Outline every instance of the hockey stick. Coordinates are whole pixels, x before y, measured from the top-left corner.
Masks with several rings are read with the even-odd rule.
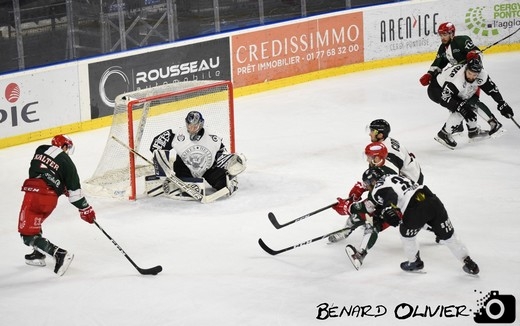
[[[145,275],[156,275],[162,271],[162,266],[159,265],[151,268],[145,269],[143,269],[137,266],[134,262],[126,253],[109,234],[95,221],[94,220],[94,224],[104,233],[106,237],[112,241],[112,242],[119,250],[128,260],[139,272],[140,274]]]
[[[282,228],[299,221],[305,219],[318,213],[328,209],[336,205],[338,203],[336,202],[334,203],[326,206],[302,216],[290,221],[283,224],[280,224],[277,220],[275,215],[271,212],[268,213],[268,217],[271,222],[276,229],[278,229]]]
[[[519,129],[520,127],[520,126],[513,117],[510,118]]]
[[[311,243],[317,241],[327,238],[331,235],[340,232],[348,230],[351,227],[347,227],[318,237],[311,239],[295,245],[291,246],[278,250],[274,250],[267,246],[264,241],[260,238],[259,238],[258,242],[261,248],[269,254],[272,255],[277,255],[284,252],[303,246]]]
[[[205,203],[207,202],[203,200],[204,196],[194,189],[189,186],[180,179],[172,174],[168,174],[167,178],[178,187],[196,200]],[[147,162],[152,165],[154,163],[135,150],[131,148],[126,144],[113,135],[111,138],[126,148],[131,152]]]
[[[483,50],[480,51],[483,52],[496,45],[501,42],[510,37],[516,33],[520,30],[520,28],[519,28],[510,34],[499,40],[483,49]]]

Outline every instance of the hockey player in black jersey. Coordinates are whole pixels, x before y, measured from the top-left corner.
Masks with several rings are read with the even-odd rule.
[[[509,118],[513,117],[514,113],[512,109],[504,100],[497,86],[492,80],[489,75],[484,69],[480,59],[476,58],[470,60],[465,64],[451,67],[441,73],[431,82],[428,92],[430,99],[435,102],[448,109],[451,113],[443,128],[438,133],[435,140],[451,149],[455,148],[458,145],[451,135],[456,131],[458,125],[464,120],[468,128],[468,137],[471,139],[498,135],[503,132],[502,125],[492,114],[488,122],[491,126],[491,130],[485,131],[481,130],[477,123],[477,117],[476,112],[481,111],[489,111],[489,108],[482,102],[477,94],[479,88],[492,98],[497,104],[497,109],[504,117]]]
[[[424,86],[428,86],[428,95],[434,102],[438,103],[437,96],[439,85],[437,82],[437,76],[451,67],[468,62],[473,59],[480,59],[482,62],[482,53],[479,48],[475,45],[469,36],[465,35],[455,35],[455,24],[446,22],[439,25],[438,32],[441,42],[436,56],[427,73],[422,76],[419,81]],[[482,106],[475,109],[476,113],[488,122],[491,128],[489,134],[495,134],[502,126],[487,106]],[[462,121],[451,130],[448,130],[448,137],[443,132],[442,137],[449,139],[449,143],[454,143],[449,134],[462,132],[464,129]],[[477,131],[468,127],[468,135],[470,138],[479,136]],[[475,93],[476,98],[480,96],[480,89],[476,88]]]
[[[409,272],[423,270],[424,262],[420,259],[419,247],[416,237],[425,224],[430,225],[434,233],[440,240],[440,244],[446,245],[457,259],[463,264],[462,268],[467,274],[475,275],[479,273],[479,267],[470,257],[466,246],[456,237],[454,229],[444,205],[436,195],[425,185],[420,185],[405,177],[393,174],[388,174],[378,167],[370,168],[364,172],[362,177],[364,185],[369,191],[368,198],[363,201],[353,203],[349,209],[350,214],[373,213],[378,212],[374,217],[395,227],[399,227],[402,242],[406,260],[400,264],[401,269]]]
[[[407,148],[394,138],[390,137],[391,128],[389,123],[383,119],[374,119],[367,127],[371,143],[366,146],[364,152],[369,167],[380,167],[389,173],[395,173],[405,176],[422,185],[424,178],[420,165],[414,154],[409,152]],[[349,193],[348,199],[338,198],[338,205],[332,207],[341,215],[347,215],[344,210],[351,202],[361,200],[363,193],[367,191],[361,182],[357,182],[352,188]],[[336,242],[346,238],[355,228],[333,234],[329,238],[329,242]],[[348,217],[346,226],[357,225],[356,227],[363,224],[365,219],[364,216],[354,216]]]

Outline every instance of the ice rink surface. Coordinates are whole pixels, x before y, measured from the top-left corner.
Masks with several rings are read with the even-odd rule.
[[[511,300],[513,295],[520,301],[520,216],[520,129],[499,114],[491,98],[483,94],[483,98],[508,131],[500,138],[470,143],[464,135],[458,137],[459,146],[453,152],[432,140],[448,116],[448,111],[430,101],[417,79],[428,69],[429,62],[408,65],[368,71],[315,81],[236,99],[235,117],[237,149],[248,157],[248,168],[239,178],[239,190],[233,197],[205,205],[162,198],[140,198],[135,202],[95,197],[87,197],[97,213],[97,221],[141,268],[146,268],[161,264],[165,270],[157,276],[141,276],[99,229],[82,221],[76,209],[61,196],[57,209],[44,224],[44,235],[56,244],[74,253],[75,258],[66,274],[60,278],[52,272],[54,260],[47,257],[48,266],[43,268],[26,266],[23,256],[31,250],[24,246],[17,232],[17,218],[23,194],[19,189],[25,178],[33,151],[42,141],[0,150],[2,177],[0,240],[3,255],[0,267],[0,325],[108,325],[418,325],[471,325],[480,300],[491,291],[499,291],[505,318],[519,310]],[[433,234],[422,232],[418,236],[426,274],[412,274],[401,271],[399,265],[404,259],[398,231],[394,228],[383,231],[358,272],[353,268],[344,251],[345,244],[359,245],[363,233],[358,229],[347,240],[334,244],[318,241],[275,256],[266,254],[256,242],[261,238],[274,249],[284,248],[341,228],[345,220],[331,209],[279,230],[275,229],[267,218],[267,212],[274,212],[283,223],[334,202],[339,195],[345,197],[367,166],[361,153],[370,140],[364,128],[372,119],[385,118],[392,126],[392,135],[420,159],[426,183],[444,202],[459,238],[465,243],[481,271],[478,277],[467,276],[446,246],[435,244]],[[483,64],[520,120],[520,52],[487,55]],[[90,177],[96,166],[108,136],[108,128],[71,135],[77,147],[73,157],[83,181]]]

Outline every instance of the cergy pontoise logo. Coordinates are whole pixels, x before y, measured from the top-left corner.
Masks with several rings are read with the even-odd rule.
[[[36,112],[33,106],[39,103],[37,101],[26,103],[21,103],[20,105],[16,105],[21,97],[21,90],[18,84],[14,83],[9,83],[6,87],[4,91],[4,96],[8,103],[7,106],[11,107],[5,108],[3,103],[0,103],[0,124],[10,121],[11,126],[15,127],[19,125],[19,118],[26,123],[31,123],[39,121],[39,119],[31,116],[36,113]]]
[[[504,30],[515,27],[520,27],[520,6],[517,4],[496,4],[492,7],[481,7],[469,8],[465,16],[466,16],[465,20],[467,28],[474,34],[486,37],[499,35],[503,29]]]
[[[465,305],[419,305],[407,302],[400,303],[391,307],[379,304],[375,305],[359,305],[339,306],[334,304],[324,303],[317,304],[317,312],[316,319],[321,320],[326,320],[332,318],[368,318],[381,317],[388,314],[399,320],[431,318],[444,318],[448,319],[459,318],[469,318],[473,317],[475,323],[513,323],[516,318],[516,301],[513,295],[505,294],[501,294],[497,291],[491,291],[477,300],[477,309],[473,310]]]

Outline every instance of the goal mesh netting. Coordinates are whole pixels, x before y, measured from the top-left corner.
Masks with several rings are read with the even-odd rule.
[[[89,195],[106,196],[110,197],[136,199],[136,195],[139,185],[136,179],[154,173],[153,167],[150,163],[152,159],[152,154],[149,150],[152,139],[163,131],[170,129],[174,130],[185,125],[185,118],[189,111],[195,110],[201,112],[205,120],[205,129],[223,138],[223,142],[230,152],[235,152],[233,97],[232,84],[228,81],[187,81],[176,83],[168,84],[122,94],[116,97],[112,124],[103,153],[96,169],[91,178],[84,182],[84,188]],[[130,147],[145,158],[131,153]]]

